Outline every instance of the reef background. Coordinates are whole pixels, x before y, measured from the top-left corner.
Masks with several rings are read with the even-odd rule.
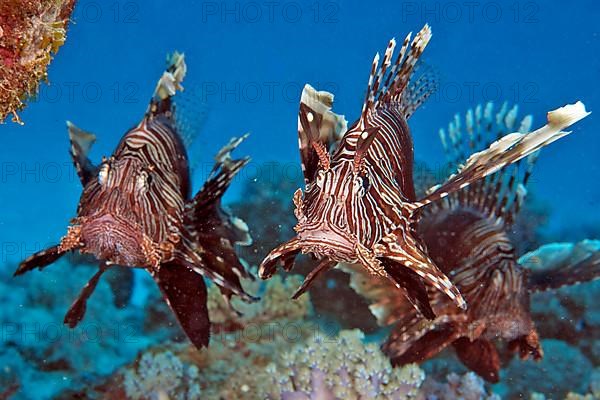
[[[123,133],[141,117],[169,51],[184,51],[189,68],[180,108],[190,131],[200,129],[190,152],[196,189],[212,165],[212,155],[232,136],[252,132],[240,151],[253,156],[253,162],[239,175],[226,197],[226,203],[249,222],[257,243],[241,253],[253,265],[274,245],[292,233],[291,194],[301,184],[296,134],[296,117],[300,91],[305,82],[336,94],[334,109],[353,120],[359,112],[373,55],[384,50],[390,37],[400,39],[429,21],[435,33],[424,58],[440,75],[442,90],[411,118],[419,181],[438,182],[448,174],[437,133],[458,112],[485,101],[520,103],[520,113],[534,115],[534,126],[543,125],[546,111],[579,99],[594,113],[575,127],[573,135],[544,150],[530,183],[531,196],[516,233],[522,253],[546,242],[600,239],[599,224],[600,132],[598,76],[600,69],[600,39],[597,28],[600,4],[591,0],[566,7],[561,1],[483,2],[471,9],[463,3],[381,1],[375,5],[357,1],[329,2],[239,2],[185,1],[169,4],[159,1],[124,0],[115,2],[77,1],[65,42],[48,69],[49,83],[42,83],[36,98],[20,114],[25,126],[9,123],[0,126],[0,362],[0,396],[16,391],[15,398],[45,398],[85,393],[84,387],[96,387],[95,395],[101,395],[112,378],[123,383],[128,370],[143,375],[134,362],[145,348],[150,369],[154,359],[176,371],[183,385],[172,390],[194,390],[193,365],[201,377],[200,389],[223,390],[231,366],[226,362],[204,363],[185,354],[185,344],[171,344],[180,334],[149,281],[137,273],[134,288],[124,285],[116,294],[135,294],[126,307],[117,308],[107,280],[98,286],[81,329],[72,334],[61,322],[67,308],[93,270],[87,261],[75,257],[13,281],[11,275],[18,261],[62,237],[80,194],[80,183],[70,163],[66,119],[99,136],[91,155],[95,161],[110,153]],[[513,362],[503,374],[502,383],[486,390],[511,397],[538,392],[557,399],[572,391],[587,393],[598,387],[594,367],[600,366],[599,283],[533,298],[533,306],[547,355],[541,364]],[[361,329],[372,342],[382,338],[364,302],[346,287],[347,277],[335,272],[313,288],[307,313],[293,314],[298,326],[315,323],[335,337],[341,329]],[[422,366],[433,380],[444,383],[449,372],[465,373],[451,355]],[[291,344],[273,341],[260,350],[282,355],[307,338],[301,337]],[[469,376],[462,378],[475,399],[485,395],[480,382]],[[274,368],[283,376],[283,364],[276,360]],[[282,308],[292,307],[282,294]],[[265,306],[264,314],[280,312]],[[449,385],[461,386],[454,376]],[[419,376],[405,377],[414,383]]]

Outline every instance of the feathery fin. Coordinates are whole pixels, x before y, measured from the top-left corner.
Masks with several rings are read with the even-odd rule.
[[[543,147],[569,134],[571,132],[564,132],[563,129],[575,123],[589,115],[582,101],[559,108],[548,113],[548,124],[531,133],[511,133],[492,143],[488,149],[472,154],[463,166],[443,184],[435,189],[423,199],[415,203],[418,208],[436,201],[481,179],[498,171],[502,168],[540,150]]]

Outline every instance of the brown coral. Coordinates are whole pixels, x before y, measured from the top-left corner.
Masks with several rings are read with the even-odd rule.
[[[13,114],[13,121],[21,123],[17,111],[25,107],[24,101],[37,93],[40,81],[47,79],[47,68],[52,58],[52,54],[56,53],[65,40],[67,23],[74,7],[75,0],[3,0],[0,5],[0,122],[4,121],[9,114]]]

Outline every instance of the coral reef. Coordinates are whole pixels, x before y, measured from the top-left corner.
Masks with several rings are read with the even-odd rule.
[[[20,385],[11,399],[51,398],[67,389],[82,389],[111,374],[116,368],[132,361],[140,351],[165,339],[163,334],[149,334],[144,328],[145,310],[132,306],[120,309],[114,306],[112,291],[107,283],[100,282],[93,299],[88,303],[88,315],[77,328],[72,330],[63,324],[64,313],[96,268],[85,264],[71,265],[66,258],[45,270],[32,275],[26,279],[12,278],[4,267],[0,273],[0,300],[4,306],[0,309],[0,325],[3,329],[0,344],[0,389],[15,384]],[[35,385],[27,384],[34,381]]]
[[[422,386],[419,393],[419,400],[431,399],[444,400],[452,400],[456,399],[467,400],[497,400],[501,399],[498,395],[490,393],[486,390],[483,379],[473,372],[468,372],[461,376],[455,373],[451,373],[446,377],[447,383],[441,383],[429,377],[425,381]]]
[[[0,123],[11,113],[15,122],[21,122],[17,112],[25,107],[24,101],[37,93],[39,82],[47,78],[47,68],[53,56],[65,42],[67,24],[74,7],[75,0],[50,0],[46,1],[28,0],[3,0],[0,5]]]
[[[267,372],[271,379],[268,385],[269,393],[260,393],[260,397],[275,399],[307,399],[312,398],[335,399],[367,399],[371,398],[388,399],[399,399],[414,398],[425,376],[422,370],[415,365],[411,365],[401,368],[392,368],[387,358],[374,343],[364,344],[364,335],[358,330],[340,332],[339,336],[334,339],[318,336],[311,338],[305,345],[299,346],[284,354],[278,360],[267,367]]]
[[[240,345],[243,339],[223,345],[219,343],[199,352],[184,344],[169,343],[154,350],[144,353],[136,363],[124,369],[105,386],[104,398],[128,398],[145,400],[166,398],[171,399],[201,398],[206,399],[279,399],[287,400],[302,399],[384,399],[495,400],[500,398],[487,390],[482,379],[470,372],[464,375],[449,374],[444,382],[439,382],[429,377],[425,380],[425,373],[414,364],[394,369],[375,343],[367,343],[363,333],[357,330],[348,330],[331,337],[317,330],[294,345],[288,341],[259,341],[254,349],[262,348],[262,358],[253,358],[252,353],[241,350]]]
[[[532,388],[553,398],[564,398],[569,391],[581,392],[585,390],[588,384],[592,368],[592,364],[582,353],[579,349],[562,341],[551,339],[542,340],[542,344],[545,354],[544,358],[539,362],[514,360],[510,363],[508,368],[501,373],[501,382],[495,386],[494,390],[502,396],[511,397],[527,397],[533,392]],[[516,363],[521,365],[514,365]]]
[[[246,353],[250,362],[240,363],[240,359],[243,355],[238,346],[219,346],[204,349],[193,357],[178,345],[168,345],[164,351],[146,353],[132,366],[125,369],[116,381],[123,387],[123,393],[134,399],[154,399],[163,394],[171,399],[188,399],[190,392],[207,399],[307,399],[311,398],[328,399],[399,399],[416,398],[421,384],[425,377],[423,371],[415,365],[393,369],[387,359],[375,344],[365,344],[363,334],[358,330],[340,332],[339,336],[329,338],[322,332],[313,334],[304,342],[293,345],[288,340],[280,341],[275,347],[272,341],[263,341],[260,345],[270,350],[260,359],[253,358],[252,353]],[[214,357],[224,352],[228,357]]]

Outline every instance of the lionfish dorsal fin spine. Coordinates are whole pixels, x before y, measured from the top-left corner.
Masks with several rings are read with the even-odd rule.
[[[90,160],[88,155],[92,147],[96,140],[96,137],[93,133],[82,130],[69,121],[67,121],[67,126],[70,142],[70,154],[77,173],[83,186],[84,186],[96,175],[98,168]]]
[[[166,59],[168,64],[166,69],[163,73],[156,86],[146,114],[146,118],[151,119],[159,115],[164,115],[170,118],[173,118],[173,107],[172,98],[177,92],[183,90],[182,83],[187,71],[184,54],[179,52],[175,52]]]
[[[579,102],[559,108],[548,113],[548,123],[542,127],[529,133],[523,131],[531,126],[531,117],[526,117],[520,124],[519,131],[512,133],[505,124],[515,125],[513,121],[516,117],[516,107],[509,111],[505,103],[496,115],[495,121],[492,120],[492,107],[491,103],[485,107],[484,118],[484,126],[486,131],[496,130],[499,134],[500,138],[489,145],[487,149],[474,153],[459,167],[458,172],[452,175],[442,184],[429,191],[425,198],[415,203],[419,207],[432,203],[462,190],[474,190],[477,194],[472,204],[487,212],[495,212],[500,204],[504,203],[500,208],[502,217],[514,220],[514,214],[520,207],[524,194],[523,189],[519,184],[527,183],[539,151],[543,147],[569,134],[564,129],[589,115],[583,103]],[[527,157],[527,166],[522,177],[504,180],[507,175],[503,168],[517,162]],[[470,185],[483,179],[485,180],[471,188]],[[518,168],[517,164],[512,168]]]
[[[394,38],[390,40],[380,63],[380,54],[377,52],[373,60],[369,76],[365,98],[358,123],[362,135],[369,130],[371,117],[380,109],[391,108],[399,112],[403,119],[407,119],[433,92],[437,86],[426,73],[417,79],[413,79],[416,64],[423,52],[431,37],[431,28],[426,24],[411,42],[412,34],[408,34],[394,63],[392,63],[396,42]],[[368,145],[356,149],[354,165],[362,165],[362,156],[368,149]],[[408,85],[412,78],[414,83]],[[368,143],[373,143],[373,137]]]
[[[414,82],[415,89],[410,96],[406,95],[405,91],[409,85],[417,62],[431,38],[431,29],[427,23],[411,42],[412,33],[408,34],[393,65],[392,60],[396,44],[395,39],[391,39],[387,47],[381,65],[379,52],[374,57],[369,77],[367,89],[360,119],[362,126],[366,126],[370,114],[380,107],[385,106],[397,107],[406,118],[431,94],[432,90],[424,76]]]
[[[311,85],[306,84],[302,92],[298,118],[298,136],[302,170],[307,184],[313,180],[320,163],[322,167],[329,164],[329,148],[340,139],[347,130],[347,122],[343,115],[338,115],[331,111],[334,99],[334,94],[324,91],[317,91]]]

